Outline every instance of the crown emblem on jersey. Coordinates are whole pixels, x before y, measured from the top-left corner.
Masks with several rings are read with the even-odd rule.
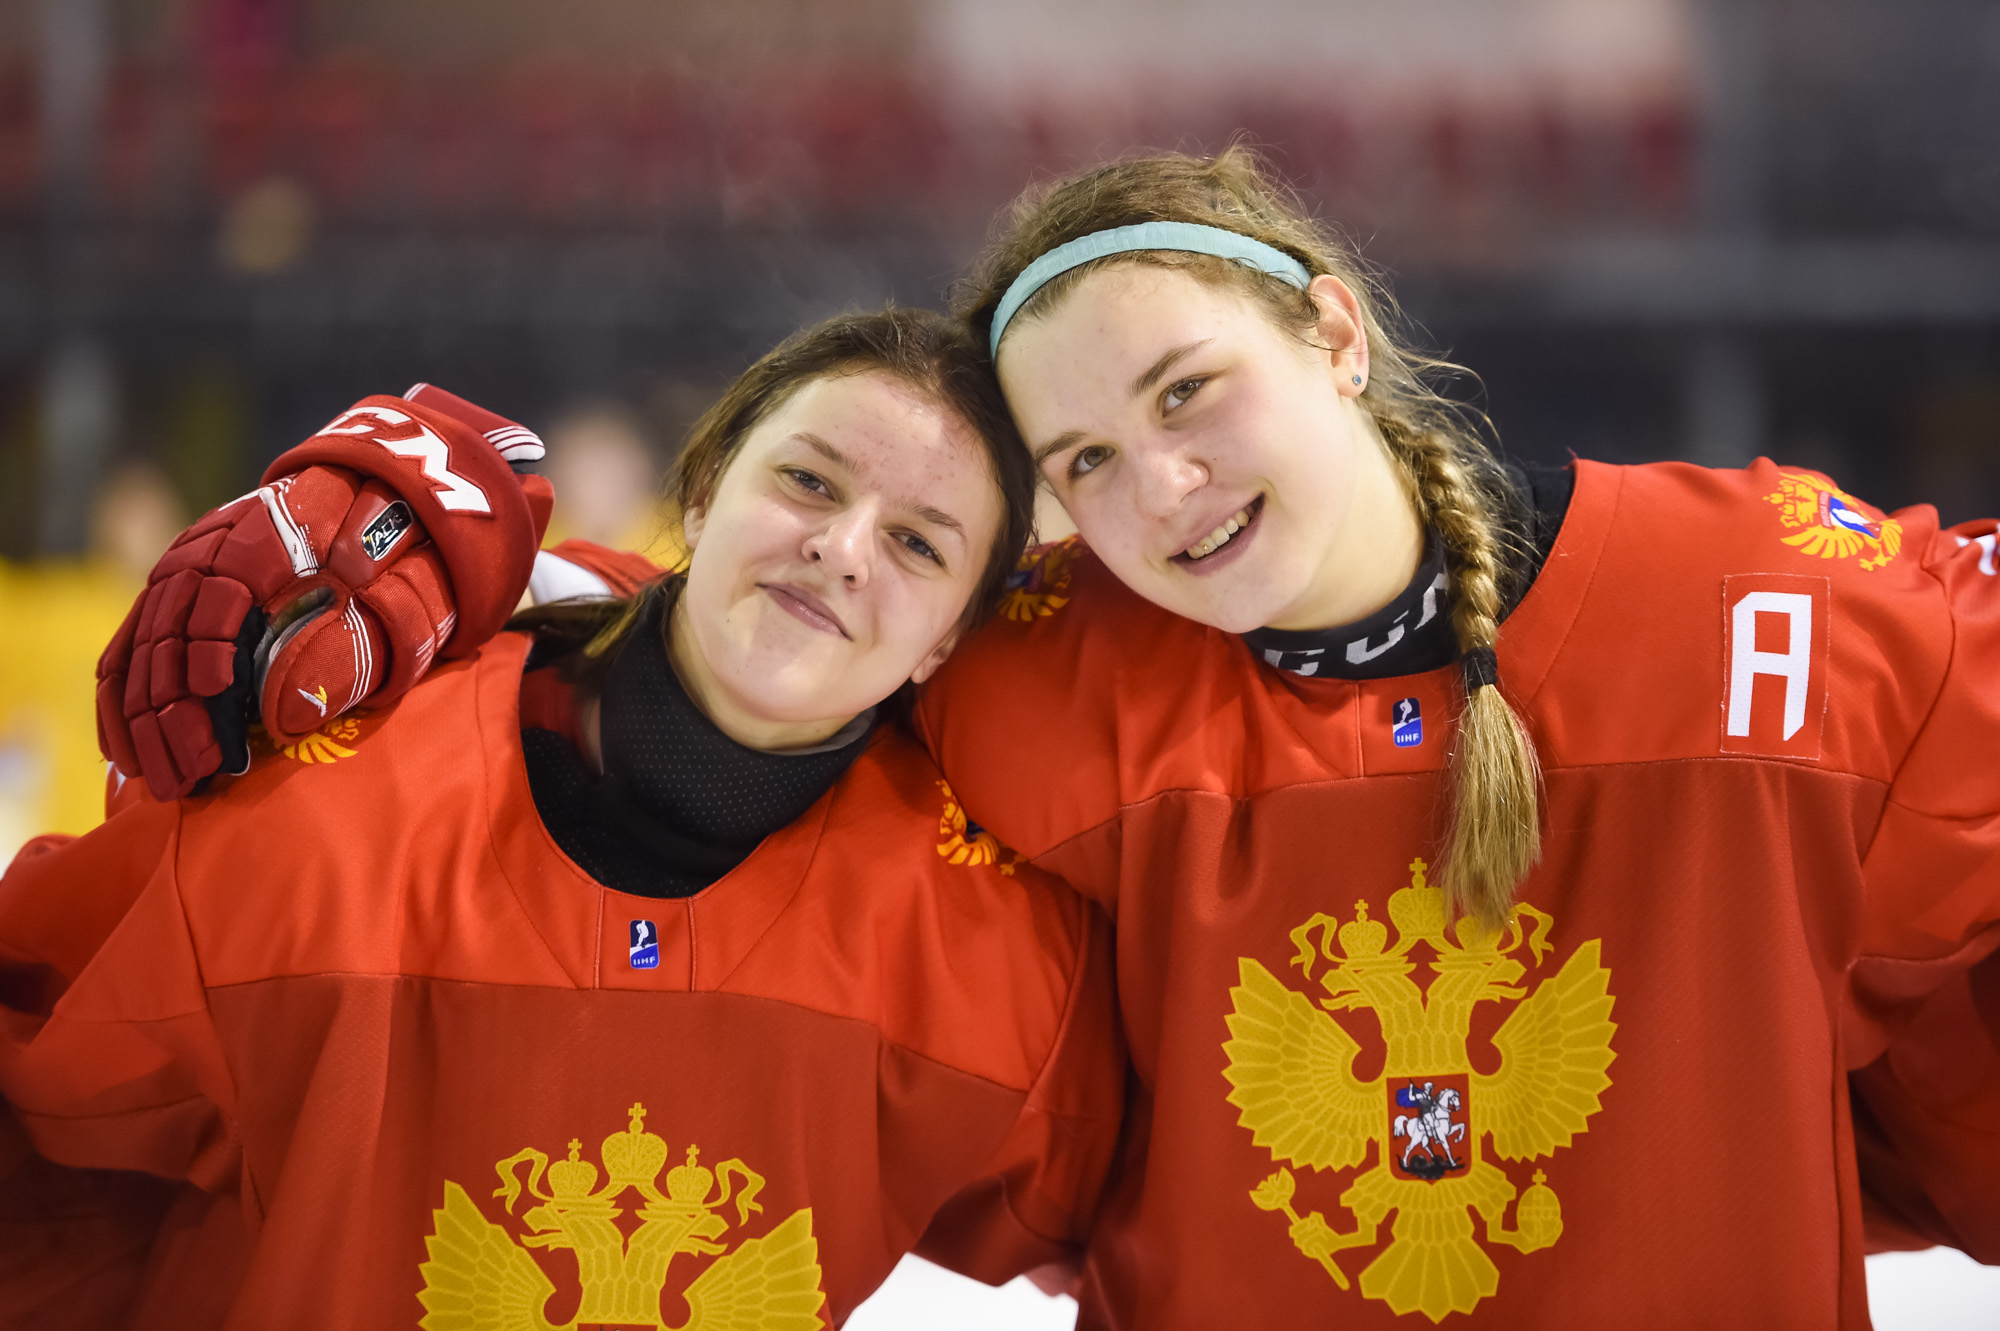
[[[1499,1273],[1480,1241],[1531,1253],[1555,1244],[1564,1230],[1560,1204],[1544,1169],[1534,1169],[1523,1190],[1500,1162],[1548,1157],[1586,1131],[1610,1079],[1613,998],[1597,938],[1584,943],[1531,990],[1519,983],[1549,959],[1554,918],[1525,904],[1503,931],[1462,918],[1448,932],[1443,898],[1420,859],[1411,863],[1412,881],[1387,901],[1397,938],[1359,902],[1351,922],[1319,913],[1291,932],[1295,965],[1323,992],[1316,1000],[1285,985],[1255,958],[1239,958],[1240,984],[1231,990],[1225,1075],[1239,1122],[1281,1167],[1248,1193],[1255,1207],[1283,1215],[1292,1245],[1324,1269],[1337,1287],[1386,1303],[1394,1314],[1420,1313],[1434,1322],[1498,1294]],[[1360,1170],[1333,1199],[1353,1217],[1349,1228],[1294,1207],[1301,1181],[1292,1168],[1331,1175]],[[1477,1072],[1467,1051],[1474,1005],[1487,1001],[1513,1005],[1490,1039],[1500,1064],[1492,1074]],[[1353,1073],[1371,1024],[1379,1024],[1384,1054],[1381,1074],[1365,1082]],[[1351,1282],[1336,1254],[1380,1245],[1381,1227],[1393,1212],[1389,1240]],[[1349,1028],[1335,1013],[1371,1011],[1376,1021]],[[1414,978],[1421,965],[1431,973],[1427,985]],[[1427,964],[1414,959],[1419,945],[1431,954]]]
[[[1781,524],[1793,533],[1779,539],[1805,554],[1825,559],[1858,558],[1859,568],[1870,571],[1886,566],[1900,553],[1904,529],[1898,520],[1878,515],[1863,502],[1810,473],[1785,471],[1779,473],[1779,487],[1765,498],[1779,509]]]
[[[1356,920],[1339,927],[1338,936],[1345,954],[1355,962],[1378,955],[1383,951],[1387,941],[1387,929],[1381,922],[1369,920],[1366,900],[1356,902]]]
[[[1019,857],[1000,863],[1006,849],[993,835],[968,818],[947,781],[939,780],[937,784],[943,793],[944,803],[939,822],[937,852],[948,864],[964,866],[996,864],[1003,875],[1013,876]]]
[[[999,612],[1006,618],[1026,623],[1051,615],[1066,604],[1080,542],[1073,536],[1029,551],[1020,557],[1014,570],[1006,579]]]
[[[643,1103],[627,1110],[628,1126],[605,1137],[599,1147],[605,1181],[600,1188],[598,1167],[581,1158],[581,1139],[569,1140],[566,1159],[553,1162],[532,1146],[496,1163],[504,1222],[494,1222],[458,1183],[447,1179],[421,1269],[425,1331],[556,1331],[604,1324],[669,1331],[661,1306],[670,1266],[682,1254],[715,1259],[681,1291],[690,1317],[670,1331],[806,1331],[818,1328],[824,1299],[810,1208],[802,1208],[760,1236],[745,1238],[732,1249],[723,1239],[758,1213],[765,1179],[736,1158],[709,1169],[698,1164],[699,1146],[686,1147],[686,1163],[667,1171],[665,1194],[655,1183],[669,1156],[668,1144],[645,1128]],[[574,1316],[557,1328],[544,1315],[557,1286],[532,1250],[571,1250],[581,1294]],[[518,1238],[509,1231],[524,1196],[538,1202],[520,1213]],[[617,1223],[628,1213],[637,1217],[637,1227]],[[620,1205],[631,1192],[637,1205]]]
[[[668,1175],[668,1194],[674,1202],[702,1204],[714,1186],[714,1173],[698,1164],[699,1148],[691,1144],[687,1150],[686,1163],[671,1170]]]
[[[596,1189],[598,1173],[596,1166],[580,1159],[581,1141],[573,1137],[569,1144],[569,1154],[567,1160],[554,1163],[548,1170],[549,1185],[555,1200],[565,1201],[587,1198]]]

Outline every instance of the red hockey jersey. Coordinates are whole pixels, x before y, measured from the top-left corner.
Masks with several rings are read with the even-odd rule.
[[[1503,685],[1537,739],[1546,772],[1544,855],[1503,934],[1446,920],[1425,859],[1437,843],[1458,670],[1361,683],[1272,670],[1237,637],[1173,616],[1138,598],[1077,544],[1050,547],[1024,564],[1002,622],[961,648],[925,696],[920,717],[941,766],[1001,838],[1115,912],[1121,1007],[1139,1080],[1123,1166],[1090,1249],[1083,1326],[1409,1326],[1468,1312],[1483,1325],[1866,1327],[1862,1193],[1852,1136],[1860,1123],[1875,1196],[1907,1226],[2000,1262],[2000,958],[2000,852],[2000,592],[1992,524],[1942,532],[1928,507],[1885,517],[1816,475],[1761,462],[1744,471],[1578,464],[1575,495],[1550,559],[1498,642]],[[1867,1106],[1849,1111],[1850,1070]]]
[[[0,1177],[27,1146],[60,1166],[125,1169],[185,1182],[171,1199],[118,1199],[155,1229],[141,1242],[86,1206],[50,1216],[34,1272],[0,1259],[0,1324],[73,1326],[99,1272],[146,1260],[137,1325],[167,1327],[811,1327],[842,1320],[921,1236],[931,1256],[993,1281],[1056,1258],[1078,1241],[1114,1146],[1124,1065],[1111,1006],[1107,931],[1093,909],[976,830],[917,745],[886,726],[826,797],[708,891],[681,901],[626,896],[596,885],[559,851],[535,814],[520,743],[524,638],[504,637],[381,712],[335,723],[200,801],[129,807],[87,838],[20,858],[0,884],[0,1094]],[[0,1204],[0,1233],[24,1233],[24,1207]],[[47,1185],[47,1166],[30,1160],[22,1187]]]

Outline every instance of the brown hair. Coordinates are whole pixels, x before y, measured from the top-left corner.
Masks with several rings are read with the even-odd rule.
[[[678,527],[685,512],[707,506],[721,477],[752,431],[805,386],[821,379],[872,372],[887,374],[920,392],[967,424],[983,445],[1003,502],[1003,513],[976,590],[960,623],[965,630],[976,626],[996,608],[1016,559],[1027,545],[1032,530],[1036,475],[981,348],[962,323],[929,310],[890,308],[875,312],[839,315],[795,333],[750,365],[694,424],[665,488]],[[529,608],[514,616],[508,627],[536,632],[553,652],[580,654],[578,679],[594,675],[593,664],[608,661],[637,622],[646,597],[658,589],[656,584],[622,600],[573,601]]]
[[[1262,241],[1296,258],[1314,274],[1331,274],[1351,288],[1360,306],[1371,362],[1370,378],[1359,400],[1400,469],[1418,514],[1444,545],[1454,602],[1453,621],[1462,654],[1492,650],[1514,578],[1514,487],[1482,436],[1482,418],[1446,398],[1436,386],[1460,367],[1420,353],[1401,332],[1402,316],[1385,286],[1352,248],[1309,220],[1303,207],[1245,148],[1236,146],[1212,158],[1163,153],[1114,163],[1028,190],[1016,201],[954,302],[984,345],[997,305],[1013,281],[1035,259],[1067,241],[1107,229],[1154,220],[1220,227]],[[1441,875],[1448,903],[1497,928],[1510,913],[1514,889],[1539,855],[1539,765],[1531,739],[1497,686],[1469,683],[1452,758],[1452,802]],[[1079,266],[1045,284],[1018,312],[1013,324],[1048,313],[1090,272],[1116,263],[1176,268],[1205,283],[1234,288],[1261,305],[1279,326],[1315,342],[1320,310],[1307,292],[1236,262],[1170,250],[1117,254]]]

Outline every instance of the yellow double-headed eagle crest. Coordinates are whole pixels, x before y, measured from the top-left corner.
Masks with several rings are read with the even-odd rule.
[[[1781,525],[1793,533],[1779,539],[1806,555],[1827,559],[1858,558],[1859,567],[1867,572],[1886,566],[1900,553],[1904,528],[1897,519],[1873,515],[1863,502],[1816,476],[1803,472],[1781,471],[1778,488],[1765,497],[1778,508]]]
[[[1295,964],[1323,991],[1316,1001],[1284,984],[1255,958],[1239,958],[1240,984],[1231,990],[1225,1075],[1240,1124],[1282,1165],[1248,1193],[1253,1204],[1288,1221],[1290,1242],[1345,1291],[1351,1285],[1338,1253],[1379,1245],[1382,1222],[1394,1212],[1389,1240],[1355,1278],[1361,1297],[1385,1301],[1396,1315],[1417,1312],[1436,1322],[1498,1293],[1499,1273],[1480,1241],[1532,1253],[1558,1242],[1564,1228],[1559,1201],[1544,1169],[1535,1168],[1524,1191],[1499,1161],[1525,1162],[1547,1157],[1585,1131],[1610,1080],[1613,999],[1597,938],[1580,944],[1559,968],[1548,968],[1553,917],[1523,904],[1503,932],[1461,918],[1448,936],[1443,898],[1417,859],[1410,886],[1393,893],[1387,907],[1397,938],[1359,902],[1351,922],[1318,913],[1291,933]],[[1365,1167],[1336,1198],[1352,1226],[1294,1206],[1300,1182],[1292,1167],[1331,1174]],[[1491,1039],[1500,1064],[1492,1074],[1476,1071],[1467,1051],[1473,1009],[1481,1001],[1514,1005]],[[1386,1048],[1381,1074],[1364,1082],[1353,1071],[1363,1043],[1333,1014],[1372,1010]],[[1415,950],[1421,944],[1430,952],[1428,985],[1419,986]],[[1532,968],[1543,974],[1532,990],[1521,984]]]
[[[494,1192],[510,1224],[523,1197],[537,1200],[520,1215],[520,1239],[487,1217],[458,1183],[447,1180],[421,1269],[424,1331],[556,1331],[585,1325],[668,1329],[661,1304],[670,1265],[681,1254],[713,1255],[717,1259],[682,1291],[690,1317],[671,1331],[806,1331],[818,1328],[824,1298],[810,1207],[798,1210],[767,1232],[730,1246],[718,1241],[732,1228],[725,1206],[741,1227],[763,1209],[756,1199],[765,1180],[739,1160],[726,1160],[712,1170],[699,1164],[699,1147],[688,1146],[685,1163],[667,1171],[665,1193],[656,1184],[669,1152],[663,1139],[644,1130],[645,1108],[634,1103],[626,1130],[606,1136],[599,1149],[606,1179],[600,1187],[598,1167],[580,1158],[581,1141],[570,1140],[567,1159],[551,1163],[544,1153],[529,1147],[495,1165],[501,1184]],[[557,1288],[528,1249],[572,1250],[582,1297],[572,1318],[557,1326],[544,1313]],[[618,1223],[629,1211],[618,1204],[627,1192],[637,1193],[636,1226]]]

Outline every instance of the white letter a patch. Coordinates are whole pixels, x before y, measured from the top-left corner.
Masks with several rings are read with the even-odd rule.
[[[1724,647],[1721,752],[1814,760],[1821,758],[1827,700],[1830,584],[1827,578],[1792,575],[1735,575],[1723,580]]]

